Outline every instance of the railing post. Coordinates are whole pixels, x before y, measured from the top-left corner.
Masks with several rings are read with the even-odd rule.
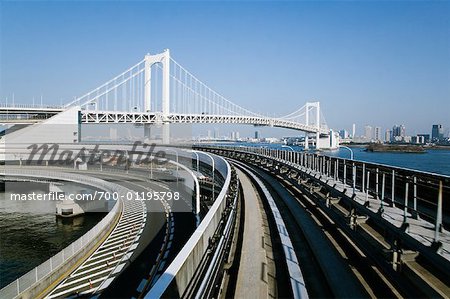
[[[376,193],[376,198],[378,201],[379,197],[379,170],[380,169],[376,168],[376,190],[375,195]]]
[[[363,163],[362,166],[362,178],[361,191],[364,192],[365,192],[365,163]]]
[[[352,162],[352,178],[353,196],[357,195],[356,194],[355,192],[356,184],[356,167],[354,162]]]
[[[384,212],[384,203],[385,187],[385,174],[383,171],[382,177],[382,181],[381,198],[381,203],[380,208],[378,212],[381,214]]]
[[[392,178],[391,189],[391,193],[392,207],[395,207],[395,170],[392,170]]]
[[[368,194],[369,190],[370,176],[370,171],[367,171],[367,178],[366,185],[367,183],[365,190],[365,206],[368,207],[369,205]]]
[[[15,280],[17,281],[17,295],[20,294],[20,288],[19,279]]]
[[[338,177],[338,169],[339,161],[337,158],[335,161],[335,168],[334,177],[334,181],[336,181]]]
[[[414,210],[412,214],[413,214],[413,218],[417,219],[419,218],[417,208],[417,178],[415,175],[413,178],[413,210]]]
[[[436,215],[435,232],[435,236],[434,241],[437,242],[439,241],[439,233],[441,232],[442,228],[442,208],[443,188],[443,184],[442,180],[439,181],[438,198],[437,211]]]
[[[343,171],[344,169],[343,176],[343,180],[345,186],[346,183],[346,171],[347,169],[346,164],[346,160],[344,160],[343,167],[344,167]]]
[[[408,178],[406,177],[405,190],[404,208],[403,218],[404,223],[406,223],[407,219],[408,200],[409,186]]]

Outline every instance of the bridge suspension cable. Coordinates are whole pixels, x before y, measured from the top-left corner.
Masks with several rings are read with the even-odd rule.
[[[211,123],[213,118],[233,117],[236,123],[252,123],[274,125],[278,124],[284,127],[298,128],[304,126],[307,131],[317,131],[319,127],[322,132],[328,129],[318,102],[307,103],[292,113],[279,117],[269,117],[242,107],[232,102],[212,89],[177,62],[171,58],[168,50],[160,54],[148,55],[136,64],[104,84],[67,104],[65,107],[80,106],[83,111],[105,111],[121,113],[141,113],[160,114],[164,117],[182,115],[208,117]]]

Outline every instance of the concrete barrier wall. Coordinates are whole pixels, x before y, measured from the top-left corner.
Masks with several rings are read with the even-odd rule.
[[[95,235],[93,239],[83,246],[80,250],[54,270],[51,273],[23,292],[15,298],[26,299],[39,298],[46,294],[42,293],[48,288],[71,270],[77,264],[84,260],[84,258],[91,250],[95,249],[97,244],[106,236],[108,235],[114,227],[120,216],[120,213],[116,213],[112,211],[114,217],[104,224],[106,229],[100,231],[99,234]],[[116,206],[121,211],[122,202],[119,202]]]
[[[67,247],[51,258],[14,281],[0,290],[0,298],[35,298],[53,283],[58,278],[69,270],[105,236],[112,228],[120,215],[123,203],[119,201],[113,208],[104,218],[85,234]],[[61,172],[57,173],[53,171],[23,168],[8,167],[3,175],[22,177],[36,177],[45,179],[50,178],[70,181],[87,185],[92,185],[106,191],[123,193],[127,189],[115,184],[94,178],[86,178],[81,175],[65,173]]]
[[[179,295],[183,294],[190,282],[208,247],[210,237],[212,237],[222,217],[222,213],[226,207],[226,196],[231,180],[231,168],[228,162],[216,155],[212,155],[216,161],[222,161],[226,167],[218,170],[225,179],[225,182],[219,195],[205,217],[182,249],[145,297],[146,298],[161,298],[170,285],[175,285]]]

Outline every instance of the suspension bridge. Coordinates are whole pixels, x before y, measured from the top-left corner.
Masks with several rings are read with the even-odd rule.
[[[325,148],[334,147],[336,142],[329,141],[334,137],[327,125],[320,106],[320,102],[308,102],[294,112],[278,117],[272,117],[251,111],[232,102],[209,87],[177,62],[170,56],[170,52],[167,48],[161,53],[152,55],[148,54],[139,62],[107,82],[65,105],[57,106],[38,106],[19,104],[10,104],[4,103],[0,105],[0,123],[9,123],[22,124],[39,122],[71,109],[77,111],[77,123],[93,124],[116,123],[128,123],[144,125],[144,133],[147,137],[150,133],[150,126],[156,124],[162,126],[162,135],[163,143],[168,143],[170,132],[169,125],[178,123],[199,124],[215,123],[220,124],[243,124],[286,128],[306,132],[306,141],[304,145],[308,146],[308,134],[315,134],[315,142],[316,148]]]

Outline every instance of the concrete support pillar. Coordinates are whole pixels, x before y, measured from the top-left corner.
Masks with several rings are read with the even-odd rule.
[[[165,144],[170,144],[170,124],[168,123],[163,123],[162,126],[162,143]]]
[[[144,137],[149,138],[151,137],[151,125],[147,124],[145,124],[144,127]]]

